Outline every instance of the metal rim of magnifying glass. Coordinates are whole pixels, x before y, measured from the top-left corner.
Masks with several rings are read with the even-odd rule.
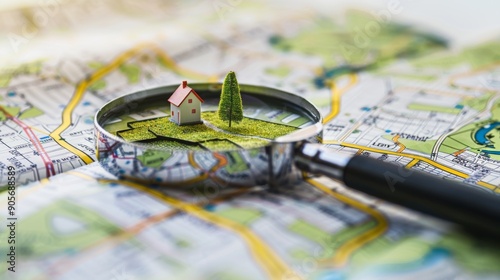
[[[322,130],[322,118],[318,109],[303,97],[277,89],[262,86],[239,84],[242,96],[249,95],[278,101],[290,106],[304,114],[311,120],[311,124],[292,133],[272,140],[266,145],[256,148],[215,151],[206,150],[196,151],[171,149],[156,147],[139,143],[129,142],[105,130],[104,125],[108,120],[125,114],[139,111],[144,105],[160,99],[167,104],[168,97],[174,92],[178,85],[170,85],[146,89],[131,93],[117,98],[106,103],[96,114],[94,119],[96,152],[97,159],[107,171],[119,177],[149,183],[176,185],[192,184],[194,180],[190,178],[165,178],[165,173],[157,174],[154,169],[138,162],[138,156],[143,155],[145,151],[166,152],[171,152],[188,159],[192,161],[195,156],[207,158],[211,156],[230,156],[236,153],[248,158],[246,154],[253,150],[255,154],[266,152],[271,163],[266,177],[276,178],[281,177],[294,177],[293,174],[289,176],[283,173],[296,173],[300,171],[287,171],[292,168],[286,166],[293,159],[281,160],[272,160],[278,157],[277,152],[292,156],[295,143],[316,137]],[[201,95],[209,94],[214,97],[219,96],[223,84],[217,83],[194,83],[188,85]],[[225,178],[218,178],[217,174],[212,174],[210,177],[219,183],[245,186],[251,184],[255,185],[268,184],[269,179],[261,182],[256,178],[251,182],[234,182]],[[266,170],[259,170],[255,176],[261,176]],[[252,162],[247,164],[250,171],[254,167]],[[175,166],[159,166],[167,168],[175,168]]]

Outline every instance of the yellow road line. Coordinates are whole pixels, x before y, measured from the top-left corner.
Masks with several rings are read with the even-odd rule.
[[[338,113],[340,109],[340,91],[338,90],[336,85],[334,81],[332,81],[331,90],[331,110],[329,114],[324,118],[323,123],[327,123],[333,119]]]
[[[237,233],[242,236],[248,245],[250,250],[272,279],[282,279],[286,276],[295,275],[293,271],[289,268],[286,265],[278,256],[249,229],[244,226],[206,211],[197,205],[189,204],[168,196],[160,192],[139,184],[130,181],[116,180],[109,180],[103,179],[98,182],[114,182],[134,188],[147,193],[165,202],[174,207],[178,210],[183,211],[200,219],[217,225]],[[79,172],[71,171],[70,174],[89,180],[96,180],[95,178]]]
[[[342,89],[338,89],[336,85],[335,81],[332,81],[331,90],[331,110],[329,114],[324,118],[323,123],[327,123],[337,116],[340,110],[340,96],[348,90],[357,83],[358,78],[356,74],[351,74],[349,75],[350,79],[349,84],[343,88]]]
[[[442,170],[455,175],[462,178],[467,178],[470,176],[465,173],[451,168],[442,164],[436,162],[428,158],[421,156],[407,153],[403,153],[374,148],[355,144],[348,143],[344,143],[339,144],[345,147],[349,147],[359,149],[363,149],[367,151],[399,156],[402,156],[420,160]]]
[[[145,45],[140,45],[127,51],[116,58],[109,64],[101,68],[95,72],[87,79],[79,83],[72,98],[63,111],[62,116],[62,123],[53,131],[49,135],[60,145],[69,151],[77,155],[87,164],[94,162],[92,158],[63,139],[62,140],[61,135],[72,123],[72,114],[74,110],[80,102],[88,86],[90,85],[121,65],[125,61],[129,59],[143,49]]]
[[[483,181],[479,181],[478,183],[477,181],[477,184],[483,187],[487,188],[491,190],[495,190],[497,187],[497,186],[487,183]]]
[[[379,211],[361,202],[349,197],[333,191],[326,186],[312,179],[308,179],[307,182],[329,195],[355,208],[368,214],[377,222],[376,226],[348,241],[341,245],[331,260],[334,266],[338,267],[346,265],[352,255],[357,250],[371,241],[381,236],[388,228],[388,223],[384,215]]]
[[[53,131],[48,135],[51,137],[60,145],[69,151],[77,155],[87,164],[94,162],[92,158],[83,152],[61,138],[61,134],[72,124],[72,114],[74,110],[80,102],[88,86],[102,78],[110,72],[116,69],[125,62],[143,50],[147,48],[151,49],[164,60],[165,64],[175,72],[185,75],[205,79],[209,79],[209,76],[185,69],[180,67],[163,51],[158,47],[148,44],[141,44],[123,53],[117,57],[107,65],[100,68],[87,79],[79,83],[72,98],[63,111],[62,116],[62,123]]]
[[[416,165],[420,160],[418,159],[414,159],[408,163],[405,167],[408,169],[409,169]]]
[[[209,223],[212,223],[231,231],[235,232],[241,236],[247,244],[249,249],[257,260],[267,273],[271,279],[284,279],[292,275],[297,279],[297,274],[291,269],[262,241],[248,228],[230,220],[206,211],[202,208],[196,205],[186,203],[144,186],[133,182],[116,180],[98,180],[86,174],[74,171],[68,171],[69,174],[83,178],[83,179],[107,183],[114,182],[129,186],[149,194],[169,204],[178,210],[185,212]],[[49,181],[47,178],[40,181],[40,185],[30,190],[30,192],[41,187]],[[154,221],[160,220],[155,217]]]
[[[412,158],[415,160],[422,161],[437,168],[441,170],[452,174],[462,178],[468,178],[469,174],[459,171],[434,161],[428,158],[422,156],[406,153],[402,153],[385,150],[354,144],[344,142],[339,144],[342,146],[358,149],[362,149],[368,151],[385,154],[400,156]],[[497,187],[493,185],[482,181],[478,181],[477,184],[484,187],[492,190]],[[330,144],[327,142],[322,142],[325,144]]]
[[[160,192],[142,185],[127,181],[109,180],[102,180],[106,182],[115,182],[132,187],[139,190],[147,193],[161,200],[178,209],[207,222],[214,224],[238,234],[242,237],[247,244],[250,251],[264,269],[271,279],[283,279],[291,275],[296,275],[263,241],[248,228],[233,221],[211,213],[196,205],[186,203],[166,195]]]

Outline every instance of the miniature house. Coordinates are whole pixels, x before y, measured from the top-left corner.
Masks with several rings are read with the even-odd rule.
[[[182,83],[175,91],[168,100],[170,104],[171,116],[170,120],[178,125],[193,124],[201,123],[201,104],[203,100],[194,90],[187,85],[187,81],[183,81]]]

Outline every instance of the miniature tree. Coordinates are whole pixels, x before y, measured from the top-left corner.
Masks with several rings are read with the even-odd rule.
[[[230,71],[226,76],[222,88],[221,95],[218,110],[218,115],[221,120],[225,121],[229,121],[228,126],[231,127],[232,121],[239,122],[243,119],[243,109],[241,95],[239,86],[234,72]]]

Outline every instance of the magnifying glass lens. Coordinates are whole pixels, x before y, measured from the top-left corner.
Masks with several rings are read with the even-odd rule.
[[[133,143],[154,149],[178,151],[182,150],[195,151],[226,151],[255,148],[268,145],[274,139],[291,133],[301,128],[311,125],[313,121],[305,111],[290,103],[267,96],[260,96],[242,92],[243,116],[241,120],[231,120],[231,127],[228,120],[222,120],[219,105],[220,98],[216,92],[198,90],[197,92],[204,102],[199,106],[192,106],[195,100],[184,100],[180,110],[171,110],[172,105],[168,101],[168,93],[165,93],[163,100],[138,106],[134,111],[126,111],[121,114],[107,120],[103,125],[105,130],[129,143]],[[187,122],[181,123],[184,118]]]
[[[123,178],[162,184],[186,186],[205,181],[214,181],[218,184],[249,186],[261,185],[292,172],[292,147],[297,140],[276,140],[292,135],[321,121],[321,116],[315,107],[299,96],[274,89],[258,86],[240,85],[242,105],[242,119],[229,113],[238,109],[238,104],[220,106],[221,84],[194,84],[190,86],[196,94],[186,95],[181,100],[172,97],[178,86],[170,86],[140,91],[114,100],[105,105],[96,115],[96,139],[99,161],[109,172]],[[228,115],[232,116],[230,122]]]

